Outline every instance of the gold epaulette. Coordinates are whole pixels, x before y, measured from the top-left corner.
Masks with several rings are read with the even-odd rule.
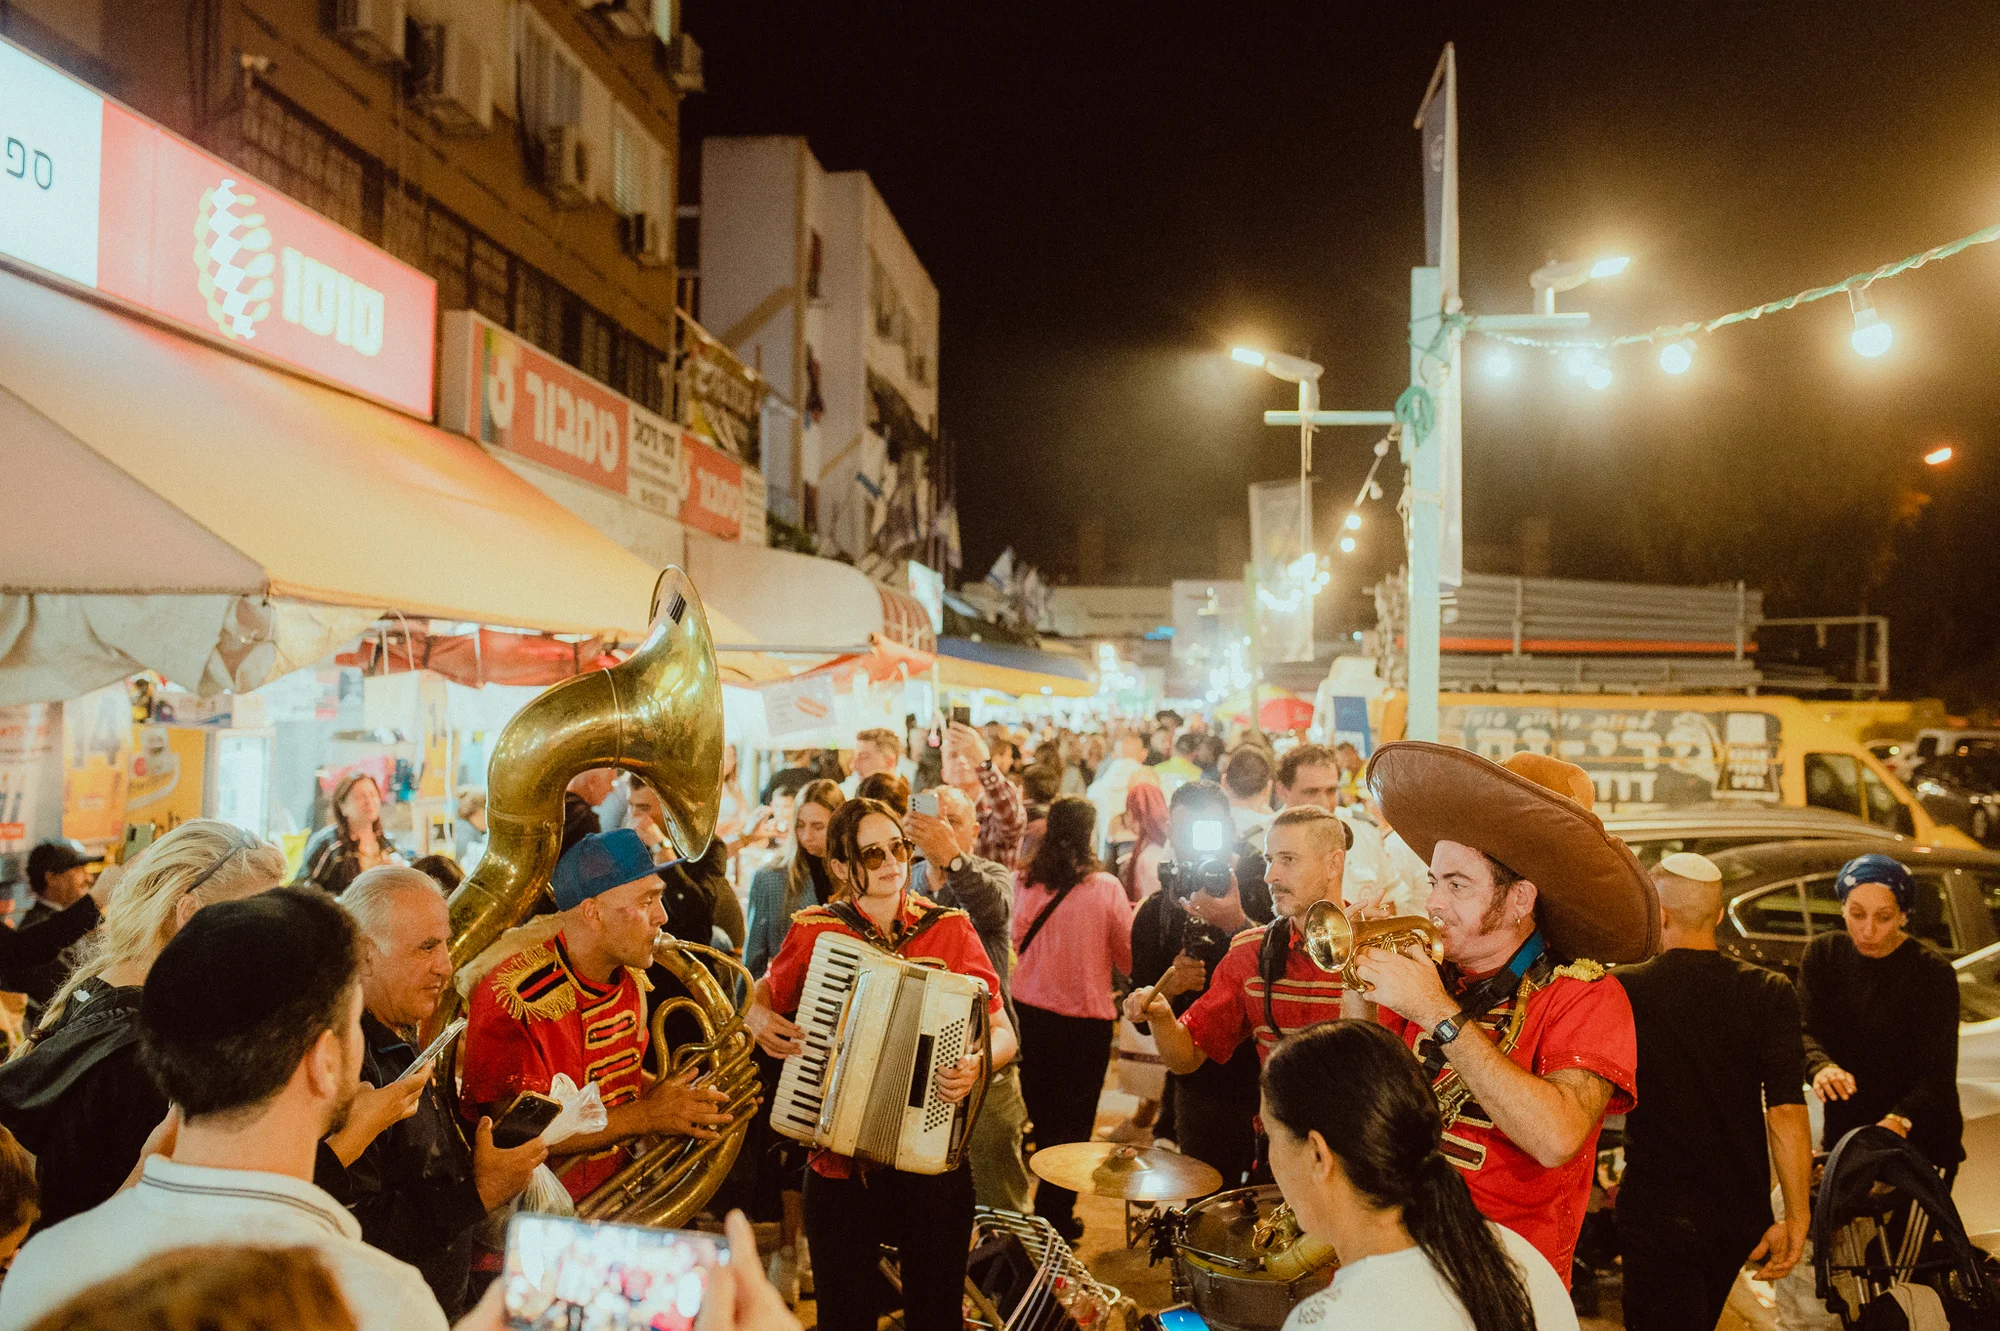
[[[560,1018],[575,1010],[577,1003],[576,988],[551,942],[525,949],[495,967],[492,977],[497,998],[503,1008],[516,1020],[531,1017],[547,1020]]]
[[[1551,979],[1565,977],[1587,982],[1599,980],[1610,972],[1602,963],[1587,959],[1578,959],[1553,970]]]

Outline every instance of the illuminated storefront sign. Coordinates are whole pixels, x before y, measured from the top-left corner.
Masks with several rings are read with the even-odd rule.
[[[444,427],[509,450],[621,495],[627,492],[629,420],[626,399],[471,312],[453,312],[446,317],[445,343],[446,389],[440,404],[440,422]]]
[[[533,460],[626,499],[633,504],[724,539],[763,542],[761,477],[738,459],[588,377],[472,311],[450,311],[443,318],[439,423],[442,427]],[[760,508],[755,516],[746,511],[752,502]]]
[[[680,519],[686,525],[729,540],[737,540],[743,532],[744,468],[740,461],[688,434],[683,436],[680,453],[683,484]]]
[[[209,338],[230,342],[427,419],[431,416],[437,291],[432,280],[369,243],[4,42],[0,44],[0,253],[119,298]]]

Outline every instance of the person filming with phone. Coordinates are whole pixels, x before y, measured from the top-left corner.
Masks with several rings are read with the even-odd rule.
[[[560,913],[514,929],[472,964],[461,1105],[470,1122],[487,1115],[504,1127],[508,1110],[525,1096],[545,1096],[559,1073],[581,1087],[596,1082],[609,1116],[604,1130],[565,1139],[554,1169],[573,1198],[581,1198],[630,1161],[633,1139],[662,1132],[712,1139],[729,1120],[722,1092],[692,1084],[697,1068],[649,1083],[642,1067],[649,1036],[646,1007],[638,976],[650,963],[665,917],[662,882],[644,842],[631,828],[587,835],[559,860],[550,885]]]
[[[521,1194],[548,1151],[537,1138],[508,1150],[494,1145],[490,1118],[479,1119],[470,1147],[455,1125],[433,1077],[437,1055],[425,1058],[416,1033],[432,1015],[451,980],[449,914],[444,895],[430,878],[411,867],[384,866],[362,872],[338,899],[360,932],[363,1052],[361,1078],[374,1087],[400,1087],[411,1099],[409,1115],[386,1129],[349,1162],[341,1162],[332,1148],[320,1150],[314,1181],[343,1201],[360,1222],[366,1242],[417,1267],[448,1314],[457,1315],[467,1303],[473,1245],[463,1241],[488,1213]]]

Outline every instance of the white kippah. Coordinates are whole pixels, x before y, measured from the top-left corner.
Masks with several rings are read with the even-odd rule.
[[[1659,863],[1661,868],[1670,873],[1689,880],[1706,883],[1719,882],[1722,876],[1718,868],[1705,856],[1689,852],[1678,852],[1663,857]]]

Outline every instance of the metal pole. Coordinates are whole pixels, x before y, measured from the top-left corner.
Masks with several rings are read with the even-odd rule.
[[[1439,733],[1440,617],[1440,561],[1443,526],[1444,441],[1438,420],[1427,434],[1407,425],[1402,434],[1403,461],[1411,468],[1408,543],[1409,590],[1406,641],[1409,691],[1405,738],[1436,741]],[[1411,270],[1411,384],[1427,388],[1425,338],[1440,316],[1442,294],[1439,268],[1419,267]]]

